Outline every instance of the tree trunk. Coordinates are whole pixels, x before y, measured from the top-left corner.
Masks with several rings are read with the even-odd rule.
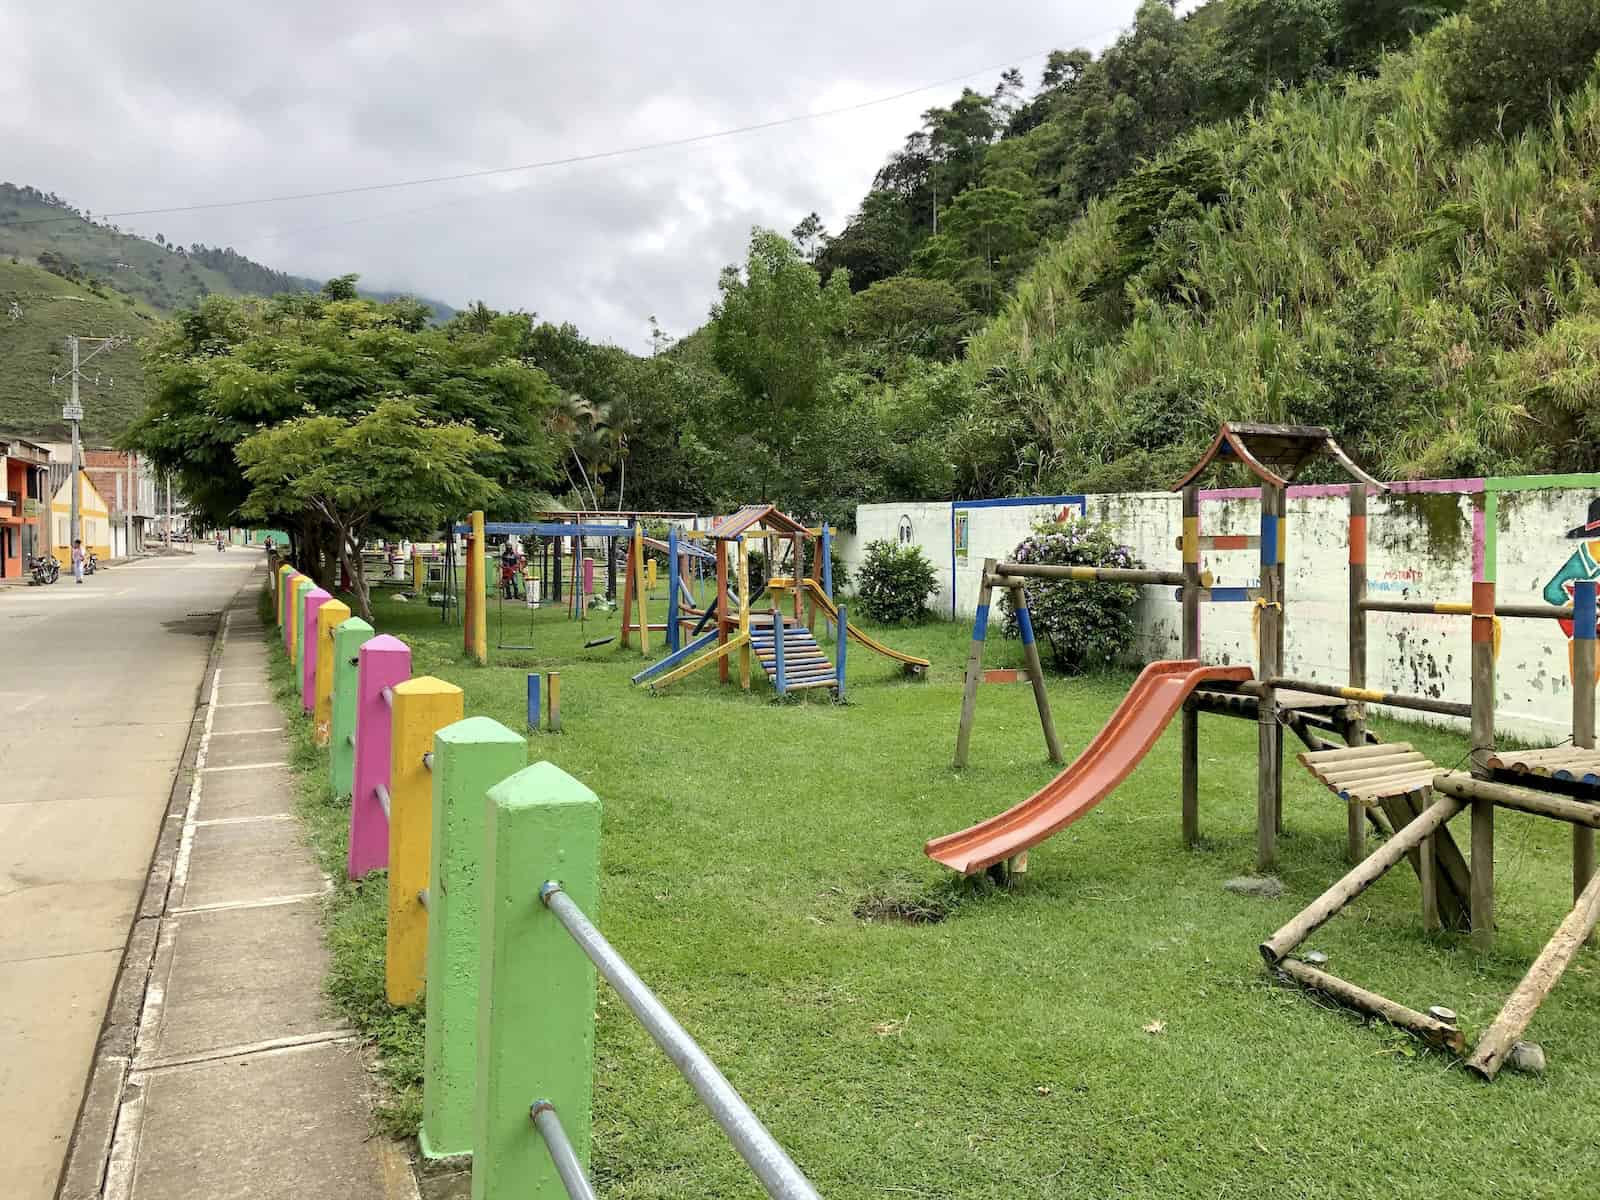
[[[339,558],[351,583],[351,597],[355,602],[358,615],[370,624],[373,620],[370,602],[370,591],[364,576],[364,563],[359,550],[359,542],[351,531],[340,529],[338,535]]]

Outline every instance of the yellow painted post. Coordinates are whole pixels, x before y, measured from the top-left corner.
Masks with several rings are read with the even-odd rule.
[[[487,664],[486,601],[487,549],[484,531],[484,514],[482,510],[476,510],[470,515],[472,543],[477,563],[476,577],[477,581],[472,609],[472,658],[481,665]]]
[[[562,729],[560,707],[560,672],[547,672],[547,685],[546,690],[548,709],[546,728],[548,732],[560,733]]]
[[[749,641],[750,625],[750,586],[747,549],[744,538],[740,537],[738,541],[738,556],[737,573],[740,602],[740,631],[745,640],[740,648],[740,682],[743,690],[749,691],[751,682],[750,647]]]
[[[657,562],[653,559],[649,559],[646,564],[647,586],[647,590],[653,593],[657,586]]]
[[[288,617],[288,624],[290,632],[289,643],[289,655],[296,668],[299,668],[302,660],[303,622],[296,616],[303,611],[302,601],[305,592],[315,587],[315,581],[304,575],[298,577],[292,582],[289,594],[290,606]]]
[[[412,586],[414,591],[419,593],[423,590],[424,578],[423,557],[421,551],[414,547],[412,553]]]
[[[332,694],[335,669],[333,649],[334,633],[338,626],[351,617],[350,606],[337,600],[328,600],[317,610],[317,633],[319,648],[315,663],[313,711],[315,740],[317,745],[327,745],[329,741],[332,715]]]
[[[389,823],[388,923],[385,962],[387,999],[394,1005],[415,1003],[424,992],[428,915],[420,893],[429,886],[432,825],[432,774],[422,757],[433,750],[436,732],[464,717],[464,696],[459,687],[426,675],[397,684],[393,690]]]
[[[630,551],[633,575],[635,582],[637,615],[641,652],[647,655],[649,651],[648,593],[644,562],[642,526],[636,525]]]

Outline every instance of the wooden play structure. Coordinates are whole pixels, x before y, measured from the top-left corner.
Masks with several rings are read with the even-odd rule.
[[[647,541],[640,530],[630,546],[623,624],[623,645],[637,632],[642,652],[649,652],[649,632],[658,628],[667,634],[669,654],[634,676],[632,682],[662,688],[716,663],[721,683],[730,682],[733,656],[737,653],[740,687],[750,689],[752,657],[779,693],[828,688],[840,699],[845,691],[846,642],[853,641],[900,664],[908,673],[926,673],[929,661],[888,648],[851,623],[832,598],[831,533],[826,525],[815,530],[768,504],[747,506],[713,521],[708,531],[670,531],[667,543],[655,543],[666,555],[669,569],[667,622],[653,627],[645,616],[644,551]],[[709,541],[717,580],[712,604],[697,608],[685,582],[692,541]],[[751,591],[748,553],[752,543],[764,543],[769,577],[757,592]],[[843,633],[830,660],[813,635],[819,612],[829,628]],[[806,567],[806,545],[813,546],[809,571]],[[768,602],[764,612],[755,605],[764,595]]]
[[[1391,868],[1406,859],[1419,877],[1424,925],[1470,931],[1474,946],[1488,948],[1494,932],[1494,811],[1499,807],[1572,824],[1574,907],[1465,1061],[1480,1076],[1492,1080],[1543,1000],[1600,920],[1600,877],[1595,870],[1595,831],[1600,825],[1600,756],[1594,744],[1596,582],[1576,581],[1570,605],[1496,603],[1493,578],[1475,579],[1470,602],[1429,603],[1369,597],[1366,578],[1368,493],[1388,491],[1353,463],[1325,428],[1228,423],[1193,470],[1173,487],[1183,496],[1182,572],[985,562],[957,737],[956,766],[967,764],[991,595],[996,586],[1011,589],[1050,760],[1061,762],[1023,588],[1027,578],[1177,585],[1182,607],[1182,660],[1150,664],[1108,722],[1074,762],[1035,795],[992,819],[926,844],[928,856],[965,874],[987,869],[1003,878],[1026,867],[1027,851],[1096,806],[1130,773],[1174,715],[1182,711],[1182,832],[1186,844],[1198,840],[1198,714],[1208,712],[1256,720],[1258,731],[1257,860],[1262,871],[1275,865],[1282,818],[1283,729],[1291,729],[1306,746],[1299,763],[1347,804],[1348,855],[1354,868],[1259,948],[1280,977],[1390,1022],[1442,1048],[1463,1053],[1466,1041],[1450,1009],[1415,1011],[1292,956],[1308,937]],[[1349,490],[1349,682],[1341,687],[1287,676],[1283,667],[1287,486],[1301,466],[1319,455],[1332,459],[1354,478]],[[1573,709],[1571,744],[1524,752],[1497,752],[1494,745],[1495,657],[1502,618],[1571,622]],[[1376,611],[1470,617],[1471,699],[1466,703],[1367,688],[1367,615]],[[1368,704],[1468,719],[1471,730],[1470,771],[1444,770],[1407,744],[1382,744],[1366,726]],[[1198,482],[1209,468],[1233,462],[1261,481],[1260,536],[1207,538],[1200,533]],[[1251,602],[1258,657],[1256,668],[1204,666],[1199,660],[1199,613],[1201,602]],[[1252,589],[1214,589],[1199,569],[1202,550],[1258,549],[1261,581]],[[1471,811],[1470,861],[1452,839],[1447,822],[1466,809]],[[1379,849],[1367,853],[1368,824],[1386,837]]]

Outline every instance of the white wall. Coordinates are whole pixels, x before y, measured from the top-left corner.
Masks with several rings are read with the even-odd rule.
[[[1468,602],[1475,569],[1496,580],[1500,604],[1547,603],[1546,588],[1583,545],[1593,546],[1582,570],[1592,577],[1600,573],[1600,529],[1574,539],[1567,533],[1587,522],[1591,503],[1600,503],[1600,475],[1412,482],[1369,500],[1368,594],[1404,600]],[[858,507],[856,534],[839,536],[840,549],[854,576],[869,540],[896,537],[903,521],[934,565],[940,585],[929,606],[942,616],[971,617],[984,558],[1006,559],[1039,519],[1084,515],[1112,526],[1140,559],[1153,568],[1179,570],[1180,500],[1176,494],[1163,492],[946,503],[873,504]],[[1292,487],[1287,501],[1285,673],[1330,684],[1348,683],[1347,496],[1343,486]],[[1555,621],[1506,618],[1502,623],[1502,647],[1497,663],[1497,726],[1520,736],[1557,741],[1570,729],[1571,689],[1567,632]],[[1367,686],[1457,701],[1469,700],[1468,617],[1373,613],[1368,616]],[[1202,609],[1202,656],[1207,662],[1255,663],[1251,603],[1210,603]],[[1138,662],[1177,656],[1180,649],[1179,605],[1171,587],[1146,587],[1139,602]],[[1206,534],[1258,533],[1260,500],[1254,488],[1202,492],[1201,527]],[[1218,587],[1255,587],[1259,576],[1256,551],[1206,551],[1202,563]],[[966,554],[954,551],[951,525],[963,513],[969,525]]]

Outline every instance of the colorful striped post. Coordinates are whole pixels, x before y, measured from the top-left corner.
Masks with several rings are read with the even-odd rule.
[[[541,676],[536,672],[528,673],[527,683],[526,725],[529,732],[537,732],[540,727],[541,705]]]
[[[389,791],[390,801],[388,861],[389,874],[387,936],[385,956],[386,996],[391,1004],[408,1006],[423,995],[428,941],[428,911],[421,894],[428,888],[431,861],[433,781],[423,756],[433,750],[437,731],[464,718],[464,696],[459,687],[426,675],[393,686],[393,722]]]
[[[424,1052],[423,1117],[418,1141],[425,1157],[471,1153],[475,1089],[479,945],[487,823],[485,798],[490,789],[526,766],[527,741],[490,718],[472,717],[443,727],[434,736],[432,767],[432,857],[427,906],[427,998]]]
[[[470,653],[474,661],[481,665],[487,664],[486,581],[489,573],[486,569],[487,549],[484,531],[484,514],[482,510],[474,510],[470,518],[473,542],[473,551],[471,558],[476,568],[477,585],[473,594],[473,606],[469,631],[471,640]]]
[[[649,643],[648,590],[644,564],[643,527],[636,524],[630,546],[630,569],[633,575],[635,590],[634,600],[641,653],[648,655]]]
[[[301,601],[303,613],[299,659],[301,706],[307,714],[313,712],[315,701],[316,664],[320,647],[318,635],[318,613],[323,605],[332,599],[331,594],[322,588],[314,588],[306,591]]]
[[[335,630],[352,616],[348,605],[335,599],[330,599],[321,606],[317,614],[317,643],[318,649],[314,666],[314,686],[313,705],[314,739],[318,745],[328,745],[331,737],[333,688],[336,671],[335,646]]]
[[[406,644],[390,635],[377,635],[360,647],[356,696],[355,753],[347,873],[351,880],[361,879],[370,871],[386,867],[388,860],[388,818],[379,797],[379,789],[389,791],[392,744],[392,709],[383,694],[411,676],[411,653]]]
[[[1367,616],[1362,604],[1367,592],[1368,521],[1366,485],[1356,480],[1349,486],[1348,549],[1348,682],[1352,688],[1366,688]],[[1347,812],[1347,858],[1353,866],[1366,858],[1366,808],[1364,802],[1351,798]],[[1352,706],[1346,736],[1348,745],[1359,747],[1366,743],[1366,713],[1363,705]],[[1421,849],[1423,857],[1429,857],[1437,847],[1431,837]]]
[[[993,588],[992,582],[998,560],[990,557],[983,562],[980,586],[971,642],[966,667],[954,762],[955,767],[962,768],[967,765],[971,731],[975,715],[977,691],[982,673],[982,661]],[[839,640],[844,641],[847,627],[841,617]]]
[[[679,552],[678,533],[676,525],[670,525],[668,531],[668,573],[667,624],[666,639],[669,652],[677,652],[680,647],[679,616]]]
[[[1583,580],[1575,583],[1573,595],[1572,685],[1573,697],[1572,743],[1575,748],[1592,749],[1595,743],[1595,698],[1597,611],[1597,585],[1595,580]],[[1575,901],[1581,896],[1596,872],[1595,831],[1590,827],[1574,824],[1573,829],[1573,888]]]
[[[1184,583],[1180,591],[1181,611],[1181,658],[1198,662],[1200,655],[1200,592],[1201,548],[1199,486],[1192,483],[1181,491],[1182,533],[1180,540]],[[1185,702],[1182,712],[1181,737],[1181,833],[1184,846],[1197,846],[1200,838],[1198,785],[1199,775],[1199,712],[1192,699]]]
[[[1280,551],[1282,545],[1285,490],[1282,486],[1262,482],[1260,505],[1260,593],[1256,602],[1257,677],[1260,682],[1258,722],[1257,870],[1265,873],[1276,865],[1281,803],[1281,731],[1275,689],[1271,682],[1280,672],[1280,628],[1283,596]]]
[[[1496,584],[1482,579],[1472,584],[1471,651],[1471,767],[1474,778],[1487,778],[1492,774],[1487,762],[1494,752],[1495,669],[1493,639]],[[1494,802],[1489,799],[1473,798],[1471,812],[1471,938],[1474,948],[1484,953],[1492,948],[1494,936],[1495,885],[1494,848]]]
[[[560,706],[560,672],[547,672],[546,683],[547,703],[548,707],[546,725],[547,731],[551,733],[562,733]]]
[[[1059,765],[1065,761],[1053,723],[1042,666],[1024,588],[1019,580],[1012,584],[1011,594],[1017,616],[1027,670],[1029,675],[1050,761]]]
[[[372,627],[361,618],[351,617],[338,626],[334,633],[333,660],[334,678],[332,696],[329,747],[330,783],[335,796],[353,795],[355,754],[355,737],[359,682],[359,651],[375,635]]]
[[[775,691],[778,697],[784,697],[787,691],[784,664],[784,620],[782,612],[775,601],[771,609],[772,619]]]
[[[530,1125],[530,1107],[545,1103],[556,1109],[578,1159],[586,1165],[589,1157],[597,975],[591,962],[538,897],[545,882],[553,882],[595,922],[599,919],[600,802],[592,791],[549,762],[528,766],[489,790],[478,977],[477,1061],[471,1196],[475,1200],[493,1200],[514,1195],[556,1200],[567,1195],[548,1150]]]
[[[835,699],[840,702],[845,701],[846,683],[846,661],[848,637],[841,635],[836,638],[835,651],[835,666],[836,680]],[[847,606],[841,604],[838,609],[838,628],[842,631],[848,627],[847,614]]]

